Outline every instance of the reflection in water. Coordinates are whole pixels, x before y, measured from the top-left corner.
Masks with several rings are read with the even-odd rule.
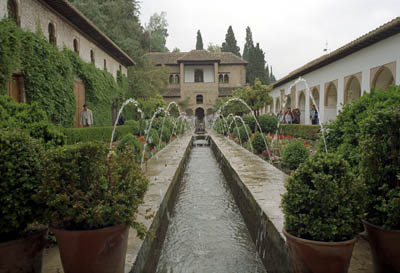
[[[158,264],[157,272],[162,273],[223,272],[266,272],[262,263],[257,253],[253,242],[224,177],[212,152],[209,147],[194,147],[187,165],[179,191],[174,209],[169,218],[169,224],[165,240]]]

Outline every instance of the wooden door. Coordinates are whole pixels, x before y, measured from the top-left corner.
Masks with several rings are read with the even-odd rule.
[[[82,110],[85,103],[85,87],[83,83],[79,81],[75,81],[74,84],[74,92],[76,103],[76,111],[75,116],[74,125],[76,128],[81,127],[79,117],[80,117],[80,113]]]
[[[13,100],[19,103],[23,102],[22,101],[22,84],[20,76],[14,75],[13,74],[11,81],[10,80],[8,91],[8,95],[12,97]]]

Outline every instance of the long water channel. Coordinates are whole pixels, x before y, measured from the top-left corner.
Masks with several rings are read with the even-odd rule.
[[[169,223],[157,267],[157,272],[161,273],[224,272],[266,272],[263,264],[257,253],[256,249],[225,178],[218,164],[210,147],[198,147],[194,145],[179,188],[174,209],[169,216]],[[206,143],[205,140],[196,140],[195,143]]]

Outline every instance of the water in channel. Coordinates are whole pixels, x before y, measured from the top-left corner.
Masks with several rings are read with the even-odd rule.
[[[177,197],[174,209],[169,217],[169,224],[156,271],[160,273],[225,272],[266,272],[261,260],[257,254],[256,249],[224,176],[221,171],[210,147],[195,147],[192,150]]]

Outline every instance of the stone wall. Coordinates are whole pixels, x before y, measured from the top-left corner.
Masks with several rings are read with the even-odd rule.
[[[90,54],[90,50],[94,50],[95,62],[96,66],[100,69],[104,69],[104,60],[106,60],[107,65],[107,69],[115,78],[121,65],[122,74],[127,75],[127,68],[121,64],[114,58],[105,52],[105,50],[98,44],[73,25],[65,18],[60,15],[55,11],[43,3],[36,0],[16,0],[19,8],[20,25],[23,29],[35,32],[37,31],[37,27],[40,26],[42,32],[47,39],[49,38],[48,27],[50,22],[55,26],[57,45],[61,50],[64,46],[72,50],[74,49],[73,44],[74,39],[78,39],[79,49],[79,54],[82,59],[87,62],[91,62]],[[7,0],[1,0],[0,5],[0,18],[7,17]]]

